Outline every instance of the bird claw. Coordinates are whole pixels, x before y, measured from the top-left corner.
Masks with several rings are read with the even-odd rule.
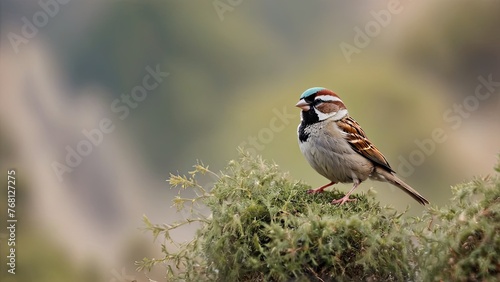
[[[307,190],[307,194],[316,194],[323,193],[325,189],[326,188],[321,187],[320,188]]]
[[[334,185],[335,183],[336,182],[331,182],[327,184],[315,189],[311,189],[307,191],[307,194],[315,194],[324,192],[324,190],[330,186]]]
[[[336,199],[331,201],[331,204],[337,204],[341,205],[345,203],[346,202],[355,201],[358,199],[352,199],[348,197],[350,196],[345,196],[339,199]]]

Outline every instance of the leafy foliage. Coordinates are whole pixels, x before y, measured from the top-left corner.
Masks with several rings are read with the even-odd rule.
[[[409,218],[387,207],[382,207],[369,195],[358,195],[356,203],[339,206],[330,204],[330,200],[343,196],[336,190],[318,195],[310,195],[305,192],[309,187],[298,181],[291,181],[276,165],[264,161],[241,151],[240,160],[230,162],[225,170],[215,174],[202,164],[197,164],[188,176],[170,175],[170,185],[194,189],[196,197],[184,198],[179,195],[173,201],[178,210],[188,210],[190,218],[172,225],[155,225],[145,218],[146,229],[152,232],[155,238],[162,236],[166,242],[162,245],[163,259],[142,259],[137,270],[149,269],[159,263],[166,265],[167,281],[498,281],[500,270],[500,180],[498,176],[480,179],[452,188],[454,196],[449,206],[441,208],[429,208],[421,218]],[[171,237],[171,232],[182,226],[196,222],[201,224],[193,240],[179,245]],[[210,175],[215,181],[211,190],[199,184],[200,175]],[[211,210],[210,216],[206,216],[196,208],[202,204]],[[500,173],[500,165],[495,170]],[[177,247],[172,252],[171,245]]]
[[[433,222],[431,227],[416,233],[422,244],[420,252],[420,267],[422,271],[423,281],[500,281],[500,180],[499,176],[491,177],[487,177],[453,187],[453,197],[450,205],[442,208],[430,208],[421,220]],[[500,172],[498,165],[495,171]]]
[[[291,279],[302,281],[315,280],[319,281],[346,280],[400,281],[412,279],[414,271],[409,260],[413,247],[409,238],[401,227],[401,214],[387,208],[382,208],[366,195],[357,196],[357,203],[340,206],[330,204],[331,200],[342,196],[341,192],[335,191],[317,195],[308,195],[306,191],[309,187],[300,182],[292,181],[274,164],[267,163],[260,158],[243,153],[238,161],[231,161],[225,170],[216,175],[199,163],[188,176],[171,176],[170,184],[184,188],[192,187],[198,194],[194,199],[178,196],[173,203],[180,209],[186,208],[191,209],[193,217],[173,225],[155,225],[146,220],[147,229],[151,230],[155,237],[162,235],[166,241],[163,247],[164,257],[158,260],[145,259],[139,263],[139,269],[149,268],[158,263],[167,263],[167,281],[198,281],[202,280],[225,281],[287,281]],[[171,238],[171,232],[181,226],[196,221],[202,223],[193,241],[178,246]],[[199,184],[197,178],[199,174],[211,174],[216,177],[216,182],[210,191]],[[199,214],[191,207],[200,203],[206,205],[212,214],[208,217]],[[170,243],[177,245],[178,250],[170,251],[167,247]]]

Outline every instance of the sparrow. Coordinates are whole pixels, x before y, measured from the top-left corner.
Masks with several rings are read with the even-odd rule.
[[[314,87],[303,92],[296,106],[301,109],[301,122],[298,127],[298,140],[300,149],[310,165],[320,174],[331,182],[316,189],[308,190],[308,193],[321,193],[328,187],[337,183],[353,183],[352,189],[342,198],[333,200],[332,204],[343,204],[349,201],[355,201],[349,197],[360,183],[369,178],[378,181],[387,182],[401,189],[421,204],[429,204],[428,200],[407,184],[397,177],[383,154],[374,146],[358,123],[350,116],[345,105],[336,93],[328,89],[320,87]]]

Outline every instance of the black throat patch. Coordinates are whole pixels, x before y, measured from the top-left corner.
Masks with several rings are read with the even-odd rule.
[[[319,118],[315,111],[313,107],[311,107],[308,112],[302,111],[301,113],[302,117],[302,121],[299,127],[298,132],[299,141],[302,142],[306,142],[309,136],[309,133],[306,133],[305,130],[307,127],[315,123],[319,122]]]

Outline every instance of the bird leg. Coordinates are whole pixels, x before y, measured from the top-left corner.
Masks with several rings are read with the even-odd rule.
[[[320,187],[315,189],[311,189],[306,192],[309,194],[313,194],[320,193],[324,192],[325,189],[330,186],[336,184],[336,182],[333,182],[333,181],[329,183]]]
[[[348,197],[352,194],[352,193],[357,187],[360,183],[361,182],[354,182],[354,184],[350,191],[343,197],[339,199],[334,200],[330,203],[333,204],[337,204],[341,205],[345,203],[345,202],[352,201],[356,201],[356,199],[352,199]]]

